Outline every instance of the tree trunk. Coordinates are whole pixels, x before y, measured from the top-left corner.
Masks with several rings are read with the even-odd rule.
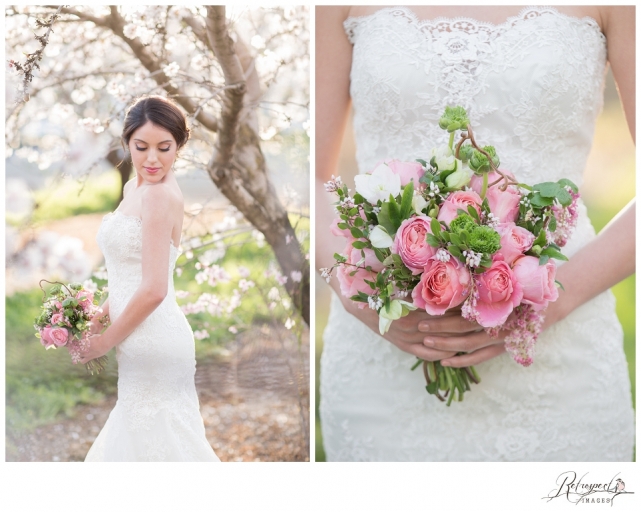
[[[110,164],[114,166],[119,173],[121,179],[120,196],[118,202],[119,205],[121,203],[124,197],[124,186],[130,178],[132,169],[132,163],[130,155],[124,155],[122,150],[118,149],[114,149],[109,152],[106,158]]]

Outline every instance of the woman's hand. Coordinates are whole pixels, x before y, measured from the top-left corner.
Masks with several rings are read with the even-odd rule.
[[[424,311],[415,310],[411,312],[406,316],[392,322],[389,330],[383,337],[401,350],[428,361],[435,361],[454,356],[457,352],[444,345],[439,348],[425,345],[426,332],[442,336],[460,335],[481,328],[478,324],[470,322],[462,318],[458,312],[449,312],[441,317],[432,316]],[[340,296],[340,292],[338,291],[340,297],[346,310],[357,318],[377,334],[379,334],[379,315],[371,309],[360,309],[350,300]]]
[[[89,336],[89,348],[83,354],[80,361],[83,365],[94,359],[96,359],[107,354],[112,347],[107,337],[103,334]]]

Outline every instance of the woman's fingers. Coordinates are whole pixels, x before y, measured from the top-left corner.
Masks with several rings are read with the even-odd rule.
[[[445,351],[463,352],[470,353],[491,345],[503,344],[502,338],[491,338],[485,331],[481,331],[461,336],[451,336],[447,337],[431,336],[427,335],[422,343],[427,347]]]
[[[405,343],[401,342],[396,344],[398,348],[424,360],[431,361],[437,361],[454,356],[457,352],[436,350],[426,347],[420,344]]]
[[[475,331],[482,329],[482,328],[478,323],[468,321],[459,314],[453,315],[438,317],[431,317],[428,319],[422,319],[418,324],[418,330],[427,334],[428,333],[438,334],[442,333],[446,334],[453,333],[463,333]]]
[[[505,352],[505,348],[504,344],[496,344],[494,345],[488,346],[471,353],[452,357],[441,361],[441,365],[458,368],[476,365],[493,358]]]

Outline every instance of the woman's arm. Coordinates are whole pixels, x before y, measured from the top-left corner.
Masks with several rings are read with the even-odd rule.
[[[342,27],[350,9],[344,6],[316,7],[316,147],[316,259],[317,267],[330,267],[334,264],[333,253],[343,252],[345,244],[343,240],[333,236],[329,231],[329,227],[335,215],[332,208],[330,195],[325,192],[323,185],[335,173],[343,134],[350,106],[350,98],[349,94],[352,47]],[[427,313],[415,311],[409,315],[393,322],[391,327],[385,338],[402,350],[425,359],[439,359],[455,354],[450,351],[445,352],[433,350],[422,345],[424,334],[418,331],[418,322],[431,318]],[[368,309],[358,309],[352,301],[341,295],[337,279],[332,277],[330,284],[341,300],[346,310],[377,333],[379,322],[377,313]]]
[[[91,338],[90,348],[82,359],[83,363],[105,354],[132,333],[160,304],[164,299],[168,291],[169,246],[173,224],[173,210],[170,206],[175,200],[164,185],[148,185],[142,194],[142,282],[121,314],[104,333]]]
[[[632,200],[599,234],[594,240],[572,256],[568,262],[558,268],[557,279],[564,284],[565,291],[560,292],[559,299],[547,308],[544,329],[564,318],[580,306],[635,272],[635,200]],[[608,57],[631,134],[635,141],[635,8],[631,6],[602,7],[601,17],[602,27],[608,42]],[[471,353],[444,360],[443,364],[459,367],[477,364],[504,352],[503,341],[491,339],[482,332],[444,339],[432,336],[426,337],[426,345],[436,348],[450,348]],[[433,321],[433,328],[446,329]]]

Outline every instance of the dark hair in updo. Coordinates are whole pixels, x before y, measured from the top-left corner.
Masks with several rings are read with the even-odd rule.
[[[126,113],[122,135],[122,142],[125,150],[128,148],[131,136],[137,129],[149,122],[171,133],[177,144],[177,150],[185,145],[190,136],[190,130],[187,125],[185,117],[181,110],[170,100],[161,96],[148,96],[137,99],[129,108]]]

